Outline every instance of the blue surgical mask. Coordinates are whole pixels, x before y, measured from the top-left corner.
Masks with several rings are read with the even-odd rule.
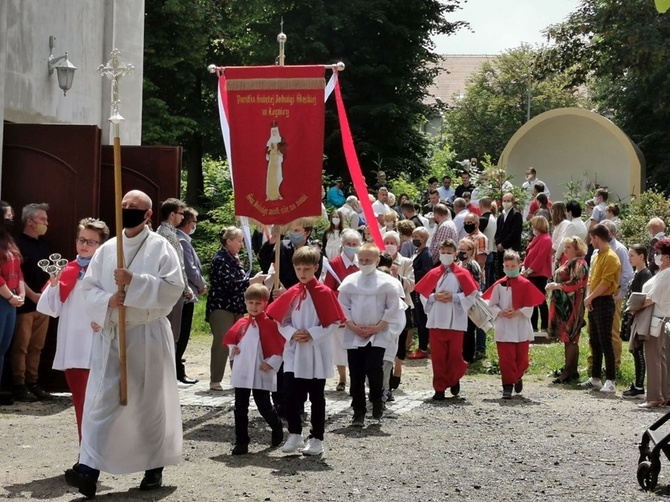
[[[343,246],[343,250],[345,254],[349,259],[354,259],[352,258],[356,255],[360,248],[359,246],[351,247],[347,246]]]
[[[509,278],[516,278],[519,276],[520,272],[521,271],[517,268],[518,269],[507,270],[509,269],[504,269],[504,271],[505,275]]]
[[[289,235],[289,239],[290,241],[294,246],[302,244],[304,239],[304,232],[290,232]]]

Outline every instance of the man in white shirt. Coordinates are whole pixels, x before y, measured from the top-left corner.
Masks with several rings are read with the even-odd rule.
[[[464,222],[465,218],[468,213],[467,204],[465,199],[459,197],[454,200],[453,204],[455,215],[453,221],[458,233],[458,237],[457,242],[459,241],[467,235],[467,233],[464,229]]]
[[[378,191],[378,196],[376,201],[372,205],[373,210],[376,217],[379,225],[383,227],[384,225],[384,220],[383,216],[393,210],[387,204],[389,190],[385,187],[381,187]]]
[[[450,176],[444,176],[442,179],[442,186],[438,188],[439,200],[444,201],[452,202],[455,197],[455,189],[450,186],[452,181]]]
[[[125,195],[122,202],[124,256],[127,264],[124,268],[117,268],[116,238],[110,239],[97,250],[83,279],[82,290],[87,305],[86,312],[92,321],[103,328],[95,334],[91,352],[91,370],[88,382],[84,409],[79,465],[66,471],[66,481],[90,499],[95,496],[97,479],[100,471],[121,474],[146,471],[139,490],[153,490],[161,487],[163,466],[180,463],[182,448],[182,422],[178,391],[174,382],[175,368],[174,340],[166,317],[185,289],[180,261],[174,248],[167,240],[149,230],[146,224],[152,214],[152,201],[145,193],[135,189]],[[123,407],[119,402],[119,344],[118,340],[119,308],[125,308],[126,324],[128,404]],[[124,286],[124,291],[118,292],[118,286]]]
[[[566,204],[567,219],[570,220],[570,224],[566,228],[564,237],[577,237],[585,241],[588,234],[588,230],[585,223],[581,218],[582,210],[579,202],[572,200]],[[564,241],[559,243],[559,244],[555,254],[556,260],[560,261],[564,251]]]
[[[600,188],[595,191],[593,202],[597,205],[594,208],[591,216],[588,223],[589,230],[597,224],[601,222],[606,218],[605,213],[608,197],[608,188]]]
[[[537,173],[535,167],[529,167],[526,172],[526,181],[523,183],[522,188],[527,194],[527,202],[524,208],[523,215],[524,220],[526,219],[531,203],[534,198],[532,195],[533,188],[538,184],[541,184],[545,187],[542,193],[546,194],[547,198],[550,198],[550,191],[547,184],[537,178]]]

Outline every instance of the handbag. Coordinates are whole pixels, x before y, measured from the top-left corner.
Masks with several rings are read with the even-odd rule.
[[[476,297],[472,305],[468,311],[468,317],[476,326],[486,332],[493,329],[493,316],[489,309],[488,305],[482,297],[481,292],[478,292]]]

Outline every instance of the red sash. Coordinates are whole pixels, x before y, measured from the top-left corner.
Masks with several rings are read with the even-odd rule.
[[[255,317],[248,315],[238,320],[230,329],[223,338],[223,345],[238,345],[246,333],[250,325],[257,325],[259,330],[259,336],[264,360],[274,355],[282,355],[284,349],[285,339],[280,333],[276,322],[268,318],[264,312]]]
[[[498,285],[505,287],[511,287],[512,291],[512,303],[515,310],[526,307],[534,307],[543,303],[546,299],[546,295],[539,291],[539,289],[523,276],[511,279],[504,277],[495,282],[489,289],[484,292],[483,298],[487,300],[491,298],[493,289]]]
[[[82,268],[75,259],[74,261],[69,262],[61,274],[59,279],[60,297],[62,303],[65,302],[74,288],[77,282],[80,271]],[[48,286],[49,288],[50,281],[47,281],[45,285],[42,289],[43,292]]]
[[[427,298],[434,292],[439,280],[442,276],[446,269],[444,265],[440,266],[429,271],[414,287],[414,291]],[[454,273],[465,295],[468,296],[474,291],[478,289],[477,285],[469,271],[462,267],[453,263],[450,267],[450,271]]]
[[[345,315],[334,292],[326,286],[314,279],[307,284],[298,283],[287,290],[265,309],[267,315],[281,323],[285,317],[294,300],[299,298],[298,309],[307,292],[309,292],[316,310],[321,326],[326,327],[336,322],[342,323],[346,321]]]

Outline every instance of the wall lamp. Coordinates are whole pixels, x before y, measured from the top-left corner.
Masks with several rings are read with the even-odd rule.
[[[58,84],[63,91],[65,97],[67,92],[67,91],[71,89],[75,72],[77,69],[68,59],[68,54],[66,51],[64,56],[55,57],[53,53],[55,38],[54,36],[49,36],[49,42],[50,54],[48,58],[48,71],[49,75],[53,74],[54,68],[57,72]]]

